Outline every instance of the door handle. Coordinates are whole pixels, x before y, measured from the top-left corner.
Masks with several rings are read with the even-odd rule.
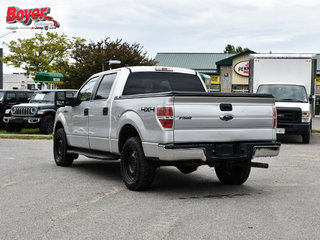
[[[108,114],[108,107],[104,107],[106,108],[103,108],[103,115],[107,116]]]
[[[88,108],[85,108],[84,111],[84,115],[87,116],[88,116],[89,111]]]

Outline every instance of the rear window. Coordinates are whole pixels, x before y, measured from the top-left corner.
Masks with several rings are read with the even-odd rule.
[[[202,84],[201,79],[197,75],[185,74],[181,73],[155,72],[135,72],[130,74],[126,83],[123,93],[123,95],[129,95],[150,93],[154,93],[176,91],[201,92],[205,92],[204,86]]]

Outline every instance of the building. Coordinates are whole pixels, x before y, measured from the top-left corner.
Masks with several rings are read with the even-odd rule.
[[[249,55],[256,52],[249,50],[238,54],[214,53],[158,53],[155,58],[158,66],[166,66],[188,68],[210,76],[212,80],[205,83],[210,91],[229,92],[248,92],[249,86]],[[317,54],[317,66],[316,89],[316,93],[320,95],[320,54]]]
[[[236,54],[220,53],[158,53],[155,58],[158,66],[165,66],[186,68],[193,69],[198,72],[211,76],[211,81],[205,83],[210,91],[220,91],[220,70],[216,63],[217,62],[235,55]]]
[[[14,73],[12,74],[3,74],[3,89],[7,90],[14,89],[19,89],[23,90],[28,89],[37,89],[38,87],[37,85],[31,77],[26,77],[24,74],[20,73]]]
[[[22,90],[29,89],[38,89],[42,90],[47,89],[56,89],[58,84],[62,82],[54,82],[51,78],[49,81],[45,81],[45,79],[42,81],[35,81],[31,76],[27,77],[22,73],[14,73],[12,74],[3,74],[3,89],[7,90],[16,89]],[[57,74],[55,73],[49,73],[52,74]]]

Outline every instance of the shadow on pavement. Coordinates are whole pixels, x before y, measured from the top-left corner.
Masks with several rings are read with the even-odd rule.
[[[169,199],[195,199],[204,198],[202,199],[215,198],[221,199],[228,198],[234,198],[262,194],[263,192],[260,188],[256,189],[250,185],[250,176],[246,183],[240,186],[233,186],[221,184],[216,176],[214,169],[207,166],[200,166],[198,170],[190,174],[182,174],[179,170],[174,167],[162,167],[157,169],[155,178],[151,188],[145,191],[139,193],[147,195],[152,194],[159,194]],[[73,171],[82,172],[88,176],[95,178],[103,179],[106,181],[111,181],[115,184],[126,188],[121,178],[120,167],[119,161],[105,161],[89,160],[81,158],[75,161],[71,168]]]

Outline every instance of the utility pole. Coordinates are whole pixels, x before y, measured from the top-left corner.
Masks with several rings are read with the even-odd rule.
[[[0,89],[3,89],[3,63],[0,59]],[[16,33],[15,29],[14,31],[11,31],[1,36],[0,37],[1,38],[11,33]],[[3,48],[0,48],[0,57],[3,57]]]
[[[3,64],[1,60],[0,61],[0,89],[3,89]],[[4,49],[0,48],[0,57],[3,57],[3,50]]]

